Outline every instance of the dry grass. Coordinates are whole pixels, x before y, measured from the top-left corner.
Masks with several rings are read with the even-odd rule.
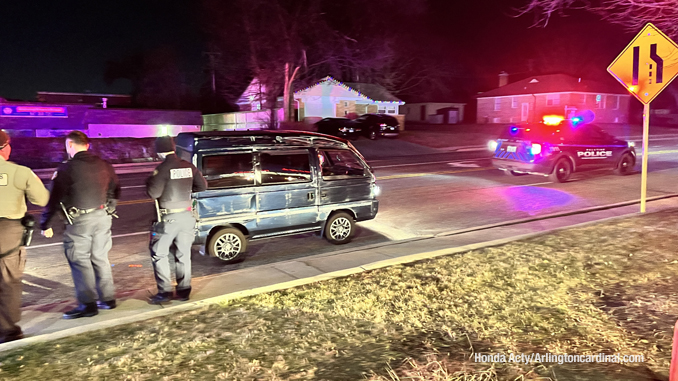
[[[589,380],[660,380],[666,375],[670,359],[672,326],[678,313],[678,298],[675,287],[678,212],[663,212],[554,234],[497,247],[364,273],[279,292],[260,295],[167,318],[151,320],[137,326],[119,327],[0,354],[0,379],[49,380],[62,379],[141,380],[218,379],[231,380],[435,380]],[[486,364],[472,361],[475,353],[541,352],[564,354],[614,353],[645,355],[644,364]]]

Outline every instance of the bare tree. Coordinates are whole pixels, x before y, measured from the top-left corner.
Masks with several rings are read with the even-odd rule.
[[[583,9],[599,15],[604,19],[612,23],[621,25],[631,32],[638,32],[646,23],[651,22],[665,33],[672,37],[678,36],[678,0],[592,0],[588,1],[574,0],[530,0],[527,4],[518,10],[518,15],[533,13],[535,17],[535,25],[547,25],[552,15],[565,15],[568,9]]]

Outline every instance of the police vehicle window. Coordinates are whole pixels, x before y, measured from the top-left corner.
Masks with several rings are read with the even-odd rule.
[[[239,153],[235,154],[213,155],[202,157],[202,172],[208,184],[208,189],[214,189],[245,186],[251,186],[255,184],[255,178],[251,153]]]
[[[311,176],[309,156],[308,150],[292,152],[288,151],[282,152],[260,152],[261,180],[262,184],[273,184],[303,182],[311,182]]]
[[[365,177],[365,170],[362,164],[358,158],[354,153],[347,150],[321,150],[319,156],[322,172],[323,179],[328,180],[342,179],[356,177]]]

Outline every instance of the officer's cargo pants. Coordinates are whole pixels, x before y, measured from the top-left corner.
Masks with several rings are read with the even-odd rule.
[[[159,293],[172,293],[172,288],[171,275],[169,258],[168,258],[172,244],[176,246],[174,253],[176,265],[176,270],[175,274],[177,283],[176,291],[190,290],[191,286],[191,249],[194,239],[194,231],[196,220],[191,212],[187,211],[185,212],[175,213],[163,216],[163,228],[154,228],[150,243],[151,257],[154,269],[154,273]]]
[[[112,246],[111,230],[112,218],[102,209],[74,218],[73,225],[67,225],[64,234],[64,246],[65,254],[70,266],[75,287],[77,301],[82,304],[96,303],[97,299],[104,301],[110,301],[115,300],[115,291],[111,268],[108,258],[108,253]]]
[[[19,220],[13,220],[0,218],[0,254],[12,252],[0,259],[0,335],[4,335],[20,333],[22,329],[16,324],[20,321],[21,315],[22,278],[26,259],[26,250],[22,247],[14,251],[20,245],[22,238],[24,229]]]

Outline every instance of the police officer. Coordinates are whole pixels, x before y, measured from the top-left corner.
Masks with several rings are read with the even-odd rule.
[[[70,266],[75,288],[78,306],[62,315],[66,320],[97,315],[99,309],[111,309],[116,307],[115,292],[108,253],[112,246],[111,231],[112,218],[108,213],[114,209],[120,194],[120,185],[112,165],[89,152],[89,139],[82,131],[72,131],[66,136],[65,145],[70,160],[60,165],[53,177],[52,191],[49,202],[42,215],[41,227],[44,236],[50,238],[53,234],[51,226],[54,215],[62,211],[68,222],[63,237],[65,255]]]
[[[207,189],[207,181],[194,165],[177,157],[175,153],[175,145],[171,136],[156,138],[155,145],[156,152],[160,158],[164,160],[147,180],[146,184],[149,197],[156,199],[160,220],[154,224],[153,233],[150,244],[151,256],[158,290],[157,294],[150,298],[150,304],[161,304],[170,302],[172,298],[183,301],[188,300],[191,289],[191,247],[194,240],[194,230],[196,221],[191,211],[191,193],[203,191]],[[176,293],[173,297],[170,268],[169,255],[172,244],[177,248],[173,254],[175,261]]]
[[[39,178],[28,168],[8,161],[11,151],[10,138],[5,131],[0,130],[0,201],[0,256],[0,343],[21,339],[23,335],[21,328],[17,325],[21,316],[22,277],[26,258],[26,251],[23,245],[24,228],[21,222],[27,211],[26,198],[34,205],[45,206],[49,198],[49,193]]]

